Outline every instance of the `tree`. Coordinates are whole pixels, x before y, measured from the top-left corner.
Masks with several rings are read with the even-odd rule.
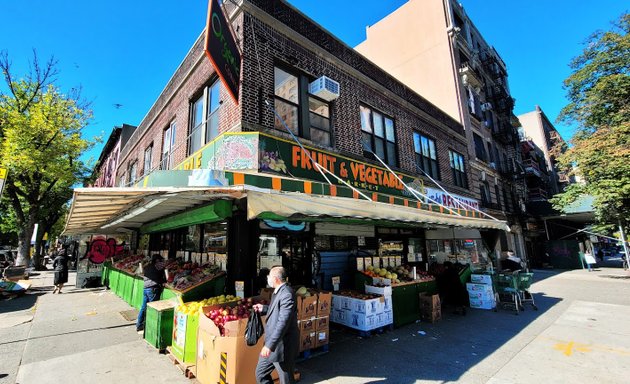
[[[81,131],[88,123],[92,115],[88,104],[81,100],[79,90],[74,89],[66,95],[54,84],[57,76],[56,61],[51,58],[42,68],[35,52],[30,71],[25,77],[17,80],[11,70],[11,63],[6,52],[0,52],[0,68],[6,84],[6,91],[0,93],[0,166],[8,169],[5,193],[12,212],[8,215],[15,223],[18,240],[18,264],[28,264],[30,259],[30,242],[35,224],[40,224],[42,231],[56,222],[63,206],[71,196],[72,187],[90,175],[89,168],[79,157],[96,142],[81,138]]]
[[[598,31],[587,39],[583,53],[571,61],[572,74],[563,82],[570,103],[562,109],[558,121],[577,124],[577,130],[571,141],[572,146],[562,153],[560,148],[556,148],[559,165],[569,173],[583,178],[586,182],[569,185],[564,192],[551,199],[555,208],[561,210],[586,193],[595,197],[594,207],[596,216],[601,225],[621,225],[626,229],[630,221],[630,102],[630,25],[630,13],[624,13],[613,25],[610,31]]]

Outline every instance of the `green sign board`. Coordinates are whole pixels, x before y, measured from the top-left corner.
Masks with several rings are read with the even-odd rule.
[[[261,134],[259,138],[259,172],[270,173],[295,178],[326,182],[326,180],[315,167],[311,159],[355,188],[368,191],[407,197],[412,197],[411,193],[407,190],[401,181],[385,168],[362,162],[325,151],[306,147],[302,148],[296,143]],[[420,180],[401,173],[396,174],[407,185],[419,191],[424,191],[424,186]],[[331,182],[340,186],[345,185],[332,176],[324,172]]]

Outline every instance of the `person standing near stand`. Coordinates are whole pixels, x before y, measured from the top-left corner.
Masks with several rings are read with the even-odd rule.
[[[63,247],[59,252],[53,261],[54,277],[54,283],[55,287],[52,293],[61,294],[63,286],[68,280],[68,265],[67,248]]]
[[[255,371],[257,383],[262,384],[273,384],[271,374],[275,368],[278,373],[281,384],[291,384],[295,382],[293,377],[295,361],[298,354],[299,342],[299,332],[297,322],[297,309],[295,292],[287,283],[287,271],[282,267],[272,267],[267,278],[268,285],[274,289],[274,293],[268,306],[259,304],[254,305],[254,310],[263,314],[267,314],[265,329],[265,344],[261,351],[257,366]]]
[[[144,281],[143,302],[137,318],[136,327],[136,331],[140,332],[144,331],[146,310],[147,304],[160,299],[164,284],[167,280],[164,268],[163,258],[158,254],[153,254],[150,263],[144,267],[142,272]]]

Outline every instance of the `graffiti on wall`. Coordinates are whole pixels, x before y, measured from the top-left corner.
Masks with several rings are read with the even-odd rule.
[[[124,242],[120,244],[117,244],[117,240],[113,238],[106,238],[100,237],[92,240],[92,242],[88,243],[86,256],[83,258],[87,258],[91,262],[97,264],[101,264],[111,257],[122,254],[124,252],[125,246]]]

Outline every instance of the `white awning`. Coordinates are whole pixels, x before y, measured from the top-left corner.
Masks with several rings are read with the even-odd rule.
[[[120,188],[75,188],[73,200],[64,231],[64,235],[83,234],[109,234],[138,228],[143,224],[194,207],[222,198],[238,198],[243,197],[243,186],[233,187],[196,187]]]
[[[294,193],[267,191],[247,191],[247,200],[248,218],[253,219],[265,213],[272,213],[286,218],[323,217],[364,219],[411,223],[424,223],[429,225],[450,226],[484,229],[496,229],[509,231],[509,227],[505,221],[498,221],[487,219],[458,216],[453,214],[445,214],[401,206],[371,201],[338,197],[323,196]]]

